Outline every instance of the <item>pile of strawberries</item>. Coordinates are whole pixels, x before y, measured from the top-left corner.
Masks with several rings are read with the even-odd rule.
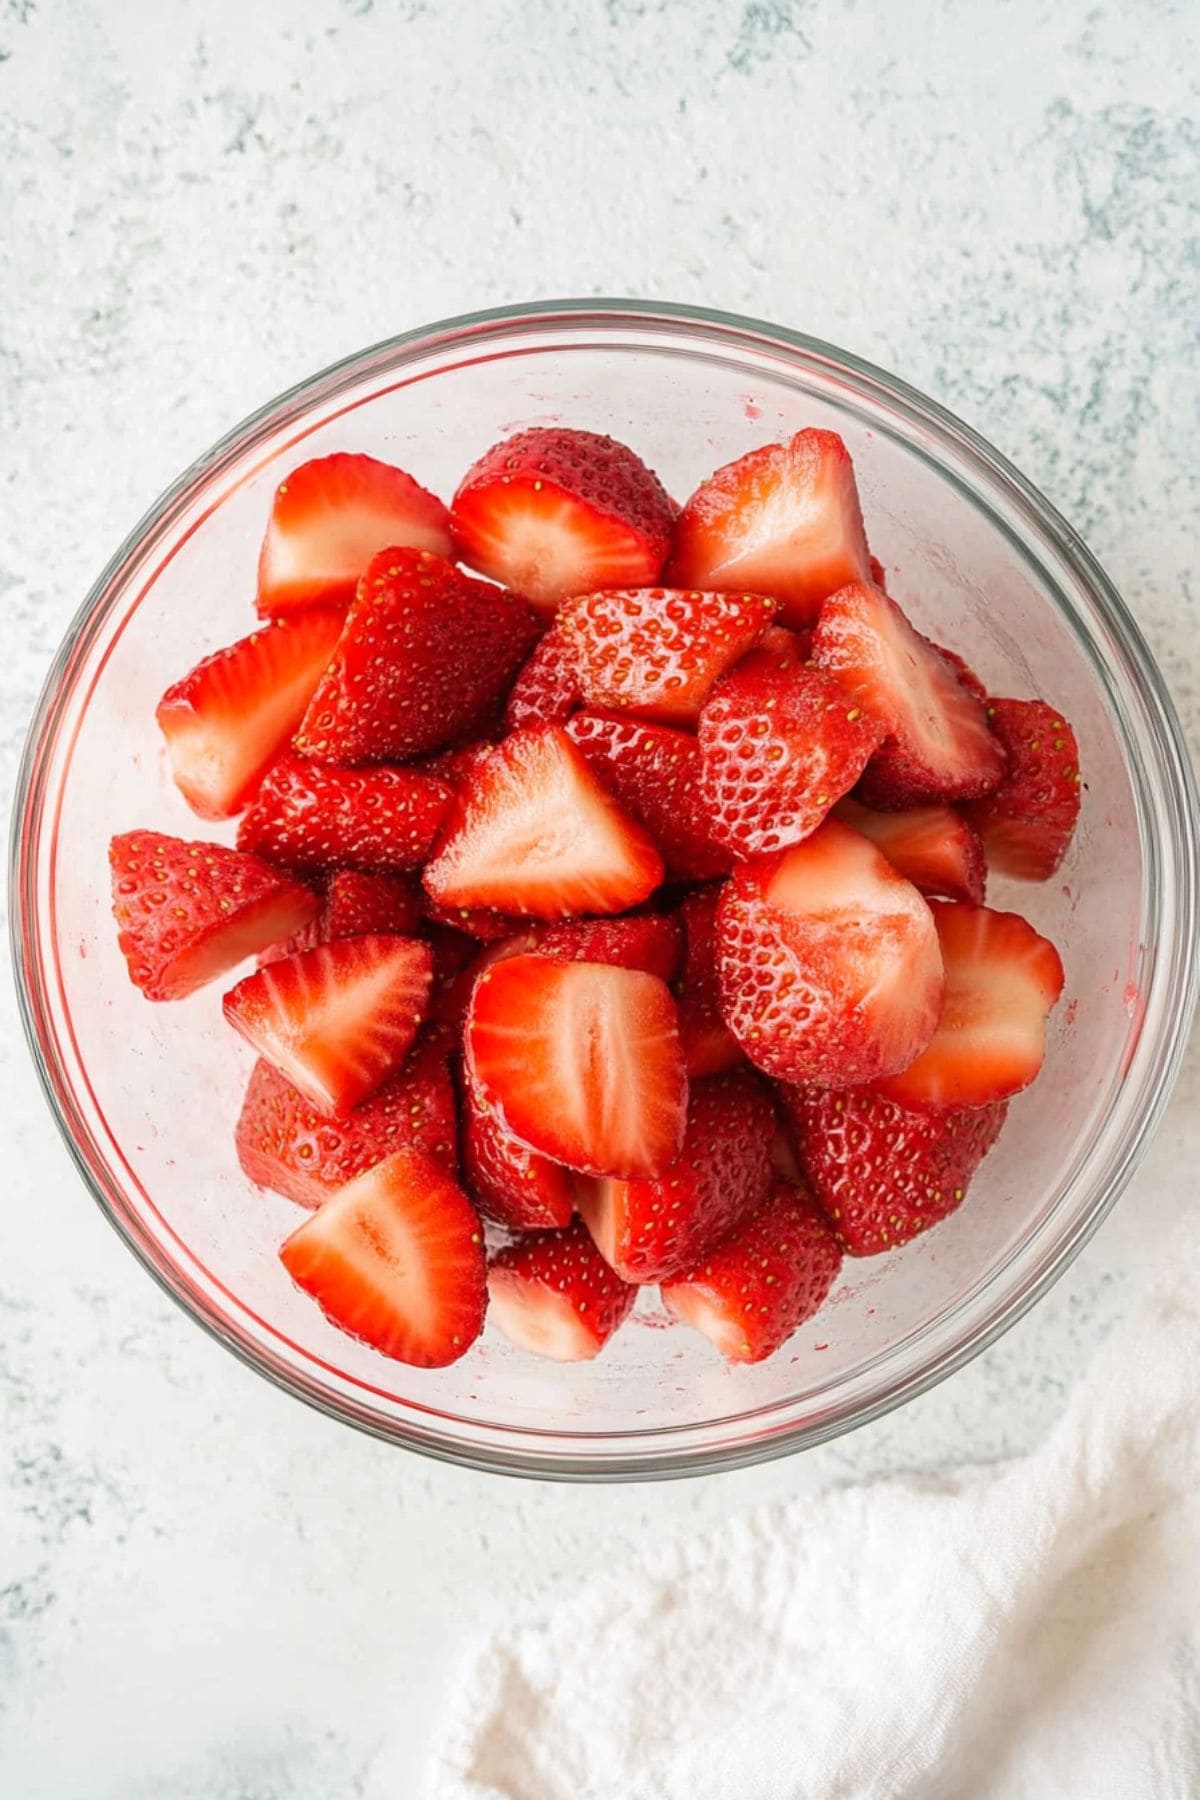
[[[311,1210],[279,1252],[289,1273],[336,1324],[387,1355],[427,1367],[453,1362],[491,1319],[519,1346],[567,1361],[597,1354],[647,1283],[733,1362],[765,1358],[823,1303],[845,1255],[892,1249],[953,1211],[1001,1128],[1009,1099],[1036,1077],[1063,974],[1057,951],[1021,917],[982,905],[987,871],[1045,880],[1062,860],[1080,805],[1077,747],[1067,721],[1041,701],[990,699],[966,664],[913,629],[868,551],[850,457],[836,434],[810,429],[721,467],[679,511],[631,449],[586,431],[536,428],[497,444],[467,473],[449,509],[405,473],[362,455],[325,456],[296,469],[276,492],[259,562],[256,632],[203,661],[164,695],[157,712],[178,790],[203,819],[238,818],[237,849],[134,830],[111,843],[114,909],[131,978],[152,1001],[179,998],[255,956],[259,966],[224,994],[224,1017],[258,1053],[235,1136],[248,1177]]]

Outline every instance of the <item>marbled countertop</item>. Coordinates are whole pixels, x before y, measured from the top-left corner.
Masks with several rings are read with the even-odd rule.
[[[1140,618],[1200,744],[1197,518],[1197,47],[1186,0],[1010,0],[992,5],[909,0],[257,0],[0,0],[0,479],[0,739],[6,794],[47,660],[108,552],[169,479],[249,408],[345,351],[431,318],[518,298],[621,293],[712,304],[794,324],[894,369],[965,416],[1018,462],[1085,534]],[[507,1483],[411,1459],[332,1425],[259,1381],[200,1333],[149,1283],[85,1197],[46,1112],[4,997],[0,1121],[7,1192],[0,1262],[0,1795],[29,1800],[410,1800],[445,1675],[471,1623],[552,1582],[761,1499],[848,1475],[1009,1453],[1040,1435],[1153,1259],[1154,1232],[1191,1192],[1200,1151],[1200,1061],[1194,1055],[1158,1140],[1126,1200],[1046,1302],[971,1368],[906,1410],[804,1459],[707,1481],[607,1491]]]

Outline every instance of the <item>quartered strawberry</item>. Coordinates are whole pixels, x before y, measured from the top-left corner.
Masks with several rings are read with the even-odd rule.
[[[384,549],[366,566],[330,664],[317,687],[294,739],[297,751],[321,761],[352,765],[410,758],[473,735],[486,723],[536,640],[541,626],[524,599],[492,584],[465,575],[445,559],[420,550]]]
[[[714,841],[699,788],[700,756],[698,741],[692,733],[608,714],[580,711],[569,719],[564,729],[623,809],[646,828],[662,855],[668,876],[679,881],[704,881],[727,873],[732,865],[732,854]]]
[[[414,877],[347,870],[335,872],[327,882],[320,924],[321,938],[325,941],[370,934],[412,935],[420,929],[423,919],[422,890]]]
[[[933,801],[952,802],[975,798],[994,790],[1004,773],[1004,749],[989,729],[985,710],[938,651],[911,626],[896,603],[874,585],[859,583],[841,589],[824,603],[814,638],[814,660],[835,674],[859,704],[882,719],[889,735],[868,766],[859,794],[865,803],[880,810],[899,810]]]
[[[423,774],[435,777],[457,791],[475,772],[480,765],[497,747],[496,742],[488,738],[478,738],[450,749],[440,751],[416,760],[410,766]]]
[[[344,1115],[383,1083],[404,1060],[424,1015],[432,978],[432,955],[428,946],[413,939],[379,935],[343,939],[273,963],[241,981],[224,998],[224,1013],[229,1022],[318,1108],[330,1114]]]
[[[444,906],[435,901],[426,893],[423,899],[424,916],[434,924],[446,927],[474,939],[481,944],[496,943],[527,930],[529,920],[499,912],[491,908]]]
[[[528,429],[492,447],[469,470],[452,501],[452,525],[459,556],[473,567],[524,594],[538,607],[552,611],[564,597],[620,584],[633,585],[656,582],[669,549],[673,509],[659,481],[634,452],[612,438],[585,431],[552,427]]]
[[[457,796],[436,853],[423,875],[427,893],[441,908],[491,908],[508,914],[554,919],[590,913],[617,913],[646,899],[663,878],[663,862],[646,832],[620,809],[562,728],[549,727],[512,733],[466,784]]]
[[[616,919],[592,919],[553,925],[536,932],[537,953],[562,961],[595,962],[644,971],[670,984],[678,975],[683,957],[683,935],[679,920],[671,914],[643,913]]]
[[[238,827],[238,846],[298,872],[318,874],[346,868],[399,873],[421,867],[433,849],[452,798],[452,788],[437,778],[404,768],[339,769],[288,753],[271,769]]]
[[[568,1225],[574,1210],[572,1178],[561,1165],[517,1141],[472,1081],[464,1083],[463,1112],[463,1155],[467,1188],[483,1215],[512,1230],[544,1230]]]
[[[259,559],[257,610],[263,618],[278,618],[316,602],[349,605],[361,574],[374,554],[391,545],[403,545],[449,557],[454,554],[448,512],[443,503],[401,470],[361,454],[337,453],[307,462],[291,472],[277,489]]]
[[[582,702],[569,636],[557,619],[540,641],[519,674],[509,694],[504,715],[505,728],[510,731],[534,726],[564,723]]]
[[[567,1229],[545,1233],[501,1250],[492,1259],[488,1271],[489,1318],[512,1343],[535,1354],[566,1363],[595,1358],[625,1318],[637,1297],[637,1288],[619,1279],[600,1255],[583,1225],[577,1222]]]
[[[675,525],[673,552],[667,577],[677,585],[719,590],[746,589],[773,595],[781,602],[781,622],[802,627],[812,624],[823,599],[847,583],[869,579],[869,556],[851,459],[840,436],[826,430],[806,429],[782,444],[768,444],[718,469],[687,501]]]
[[[341,613],[327,608],[312,608],[285,622],[264,625],[250,636],[206,658],[164,694],[155,715],[166,740],[174,780],[193,810],[206,819],[231,816],[243,807],[266,769],[294,732],[332,654],[341,629]]]
[[[810,660],[812,640],[811,629],[797,629],[774,624],[769,626],[748,657],[755,658],[757,667],[774,669],[781,673],[802,667]]]
[[[678,1155],[656,1178],[582,1179],[575,1184],[578,1208],[603,1257],[624,1280],[642,1283],[673,1279],[703,1257],[766,1196],[771,1176],[771,1144],[777,1127],[772,1104],[763,1084],[749,1071],[711,1077],[693,1084],[687,1110],[686,1132]]]
[[[990,703],[986,687],[968,663],[958,652],[941,645],[934,645],[942,659],[949,664],[960,683],[976,699],[986,706]]]
[[[848,1255],[871,1256],[900,1246],[954,1211],[961,1204],[976,1169],[999,1135],[1008,1107],[1002,1102],[970,1110],[947,1110],[935,1114],[910,1111],[866,1089],[840,1090],[783,1087],[778,1091],[788,1117],[797,1154],[813,1192]]]
[[[109,850],[113,912],[131,981],[151,1000],[179,999],[221,976],[242,961],[303,929],[320,912],[319,896],[255,857],[217,844],[190,842],[148,830],[115,835]]]
[[[689,1078],[693,1079],[730,1070],[744,1061],[742,1052],[721,1016],[716,953],[716,917],[722,889],[715,885],[689,895],[681,904],[680,915],[685,935],[685,966],[677,1001],[680,1034]]]
[[[982,837],[989,865],[996,873],[1027,880],[1046,880],[1057,870],[1071,841],[1080,810],[1080,774],[1078,748],[1074,734],[1064,716],[1042,702],[1001,699],[988,702],[989,725],[1008,754],[1008,771],[994,793],[968,807],[967,816]]]
[[[700,790],[709,809],[711,834],[739,858],[776,850],[806,838],[825,818],[836,801],[852,788],[884,736],[883,722],[848,696],[838,679],[822,669],[804,666],[779,670],[774,652],[753,651],[716,685],[702,709],[698,732],[701,753]]]
[[[662,1300],[669,1314],[704,1334],[727,1361],[754,1364],[773,1354],[822,1305],[838,1276],[843,1252],[822,1213],[803,1189],[775,1180],[766,1199],[727,1236],[682,1275],[663,1285]]]
[[[535,954],[497,960],[476,980],[465,1025],[465,1048],[471,1079],[507,1128],[523,1143],[574,1169],[598,1174],[656,1175],[670,1163],[683,1140],[687,1087],[673,1000],[664,982],[643,972],[590,963],[559,963]]]
[[[718,910],[718,958],[723,1018],[750,1060],[774,1078],[839,1086],[852,1085],[905,1069],[931,1041],[941,1012],[944,982],[937,934],[928,904],[867,839],[838,822],[829,821],[801,845],[739,865],[727,883]]]
[[[310,1208],[320,1205],[330,1194],[399,1149],[419,1149],[454,1175],[457,1169],[457,1113],[450,1064],[450,1037],[434,1029],[422,1034],[399,1069],[367,1099],[342,1118],[333,1119],[317,1109],[267,1061],[259,1059],[252,1073],[236,1129],[236,1144],[239,1163],[251,1181]]]
[[[713,683],[764,634],[777,608],[771,597],[741,591],[724,593],[649,587],[589,593],[564,605],[557,626],[566,636],[580,689],[588,706],[610,709],[671,725],[693,726]]]
[[[984,896],[987,872],[983,843],[976,831],[959,812],[946,805],[932,805],[903,812],[875,812],[849,796],[838,803],[832,816],[871,839],[900,873],[924,894],[979,904]]]
[[[1063,991],[1064,971],[1056,948],[1019,915],[934,901],[932,907],[945,970],[945,1003],[937,1028],[926,1048],[914,1060],[876,1084],[878,1090],[905,1106],[920,1108],[983,1106],[1021,1091],[1038,1075],[1044,1057],[1046,1020]]]
[[[486,1265],[481,1225],[466,1196],[440,1164],[416,1149],[398,1151],[329,1197],[282,1245],[280,1259],[297,1285],[316,1300],[331,1323],[389,1357],[420,1367],[440,1367],[460,1359],[482,1330],[486,1304]]]

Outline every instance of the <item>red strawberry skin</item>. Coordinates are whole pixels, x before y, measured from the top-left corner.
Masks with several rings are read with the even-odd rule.
[[[567,1229],[546,1233],[500,1250],[491,1260],[488,1278],[491,1322],[520,1347],[558,1361],[588,1360],[598,1354],[627,1316],[637,1296],[637,1288],[622,1281],[603,1261],[585,1228],[578,1221]]]
[[[521,671],[509,694],[504,716],[506,730],[564,723],[582,702],[569,635],[557,620],[541,639]]]
[[[482,1215],[508,1228],[521,1231],[554,1229],[569,1225],[574,1208],[571,1178],[564,1168],[514,1138],[474,1084],[467,1080],[464,1084],[463,1117],[463,1157],[468,1189]]]
[[[880,1254],[903,1244],[958,1209],[978,1166],[998,1138],[1008,1107],[1001,1101],[977,1109],[914,1113],[867,1089],[839,1090],[781,1086],[778,1093],[789,1121],[798,1158],[815,1195],[847,1254],[858,1257]]]
[[[730,872],[733,855],[712,838],[709,813],[700,796],[700,749],[696,737],[688,732],[609,714],[581,711],[569,718],[565,730],[619,804],[648,831],[662,855],[668,876],[679,881],[706,881]]]
[[[997,699],[987,704],[990,727],[1007,752],[1008,771],[994,793],[968,806],[967,817],[983,838],[988,864],[997,873],[1024,880],[1047,880],[1057,871],[1071,842],[1081,806],[1079,750],[1073,730],[1062,714],[1040,701]]]
[[[875,812],[847,796],[835,807],[833,816],[871,839],[898,871],[924,894],[978,904],[983,900],[988,873],[982,838],[960,813],[948,806],[933,805],[902,812]]]
[[[243,960],[307,927],[321,907],[317,895],[253,856],[215,844],[190,842],[156,832],[136,831],[113,837],[109,852],[114,916],[131,981],[151,1000],[179,999],[222,975]]]
[[[452,798],[452,788],[437,778],[404,768],[339,769],[290,754],[278,760],[238,825],[238,847],[297,872],[317,875],[346,868],[399,873],[420,867],[432,853]]]
[[[421,890],[416,881],[410,877],[347,870],[335,872],[327,884],[321,918],[321,936],[324,941],[380,933],[404,936],[414,935],[420,928],[423,917]]]
[[[765,1199],[734,1231],[683,1275],[663,1286],[662,1299],[669,1314],[705,1333],[728,1361],[756,1364],[775,1352],[822,1305],[838,1276],[843,1252],[825,1218],[804,1190],[776,1180]]]
[[[424,551],[395,548],[375,556],[364,571],[334,655],[309,704],[295,739],[296,749],[317,760],[352,765],[410,758],[473,735],[484,725],[538,637],[540,627],[534,612],[519,595],[464,575],[446,560]]]
[[[683,957],[683,935],[679,920],[668,914],[647,913],[615,919],[584,920],[545,927],[537,932],[535,942],[538,954],[562,961],[594,962],[643,971],[669,984],[678,976]]]
[[[722,889],[716,885],[690,894],[682,903],[680,913],[685,935],[685,967],[677,1002],[680,1032],[689,1078],[694,1079],[734,1069],[746,1059],[721,1016],[716,944],[718,907]]]

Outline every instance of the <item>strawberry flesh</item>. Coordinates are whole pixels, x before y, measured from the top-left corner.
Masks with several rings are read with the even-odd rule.
[[[572,1362],[595,1358],[624,1320],[637,1297],[637,1288],[621,1280],[598,1253],[586,1229],[578,1221],[566,1229],[546,1233],[500,1250],[492,1259],[488,1271],[489,1318],[517,1347],[556,1361]]]
[[[569,636],[557,619],[555,624],[546,632],[519,674],[509,694],[503,723],[508,731],[542,725],[563,724],[582,703]]]
[[[537,930],[535,942],[538,953],[561,961],[595,962],[644,971],[669,984],[676,980],[683,957],[683,935],[678,918],[665,914],[647,913],[615,919],[586,920],[555,925]]]
[[[563,1167],[516,1139],[470,1079],[465,1084],[463,1111],[463,1156],[467,1186],[482,1215],[509,1229],[523,1231],[551,1229],[569,1224],[574,1208],[571,1177]]]
[[[722,888],[715,886],[692,893],[683,902],[680,909],[686,944],[684,971],[677,1002],[680,1033],[689,1079],[730,1071],[744,1061],[743,1053],[722,1018],[716,954],[716,919]]]
[[[565,730],[622,808],[648,831],[663,857],[667,875],[679,881],[705,881],[727,873],[732,865],[732,854],[712,838],[709,813],[700,796],[700,748],[694,734],[629,718],[581,710],[568,720]]]
[[[983,843],[978,833],[958,811],[946,805],[932,805],[903,812],[875,812],[847,796],[835,807],[833,816],[872,840],[895,869],[924,894],[974,903],[983,901],[988,870]]]
[[[982,836],[989,866],[998,874],[1026,880],[1047,880],[1056,872],[1070,844],[1079,815],[1081,797],[1078,747],[1073,730],[1063,716],[1043,702],[1000,699],[988,702],[989,725],[1007,752],[1008,771],[995,792],[967,808],[967,817]]]
[[[451,787],[437,778],[404,768],[339,769],[288,753],[274,765],[238,826],[238,846],[297,872],[319,875],[340,869],[399,872],[420,868],[432,851],[453,797]]]

